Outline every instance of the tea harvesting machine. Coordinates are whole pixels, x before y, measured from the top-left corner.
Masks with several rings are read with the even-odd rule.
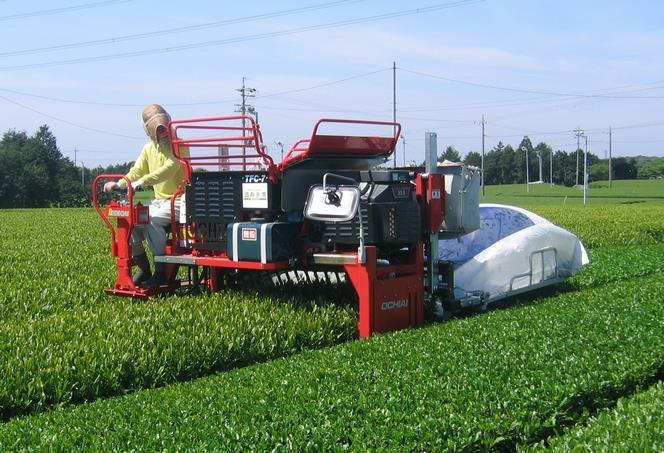
[[[341,119],[319,119],[310,137],[296,142],[278,164],[266,151],[259,125],[251,115],[227,116],[170,121],[169,132],[173,153],[185,169],[185,182],[171,199],[171,222],[165,255],[153,257],[155,261],[166,263],[168,284],[150,291],[134,285],[129,240],[133,229],[149,224],[149,207],[135,202],[130,183],[126,197],[100,205],[99,187],[102,181],[125,175],[99,175],[93,183],[93,204],[108,228],[118,273],[113,287],[106,290],[110,294],[140,298],[146,298],[187,286],[220,292],[241,274],[260,272],[275,276],[333,272],[344,276],[357,293],[359,337],[422,325],[427,303],[454,309],[454,272],[450,263],[439,261],[439,239],[457,237],[479,228],[479,173],[460,166],[438,167],[435,140],[427,140],[425,168],[392,167],[390,160],[401,133],[400,123]],[[188,268],[187,279],[178,278],[182,267]],[[480,294],[472,302],[481,305],[485,302]]]

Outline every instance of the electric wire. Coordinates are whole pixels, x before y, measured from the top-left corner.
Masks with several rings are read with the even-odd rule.
[[[105,0],[101,1],[65,7],[36,11],[5,16],[0,16],[0,21],[7,21],[48,15],[57,14],[105,6],[112,4],[129,2],[134,0]]]
[[[0,67],[0,71],[13,71],[66,65],[110,60],[134,57],[152,54],[153,55],[176,52],[215,46],[219,46],[244,42],[285,36],[307,32],[323,30],[384,20],[454,8],[481,3],[486,0],[457,0],[457,1],[438,4],[427,7],[415,8],[394,12],[338,21],[315,25],[299,27],[278,31],[254,34],[235,37],[174,46],[102,55],[59,60],[37,63],[5,66]]]
[[[664,143],[664,140],[660,139],[655,139],[657,140],[613,140],[613,143],[627,144],[640,143]]]
[[[142,39],[193,31],[244,23],[313,11],[338,6],[345,4],[361,2],[367,0],[339,0],[335,1],[323,3],[302,7],[260,14],[193,25],[125,35],[108,38],[77,42],[65,44],[12,51],[0,53],[0,57],[4,57],[45,53],[56,51],[95,46],[107,44],[112,44]]]
[[[292,89],[284,91],[255,96],[258,98],[262,98],[279,96],[311,90],[329,86],[340,83],[361,78],[380,73],[385,72],[393,68],[388,67],[381,69],[360,74],[332,81],[319,84],[304,88],[296,89]]]
[[[4,88],[0,88],[0,91],[2,91],[18,95],[56,102],[86,105],[93,105],[117,107],[144,107],[148,102],[140,103],[115,103],[111,102],[61,98],[42,95]],[[308,91],[341,83],[348,81],[391,70],[391,68],[384,68],[377,70],[363,73],[311,86],[295,89],[287,90],[279,92],[269,93],[263,95],[257,94],[255,98],[260,99],[268,97],[281,96],[288,94]],[[169,107],[194,106],[221,104],[237,102],[237,98],[228,98],[209,101],[189,102],[184,103],[170,102],[162,102],[163,105]]]
[[[5,88],[0,88],[0,91],[38,99],[43,99],[48,101],[59,102],[70,104],[95,105],[110,107],[143,107],[147,102],[138,104],[100,101],[90,101],[78,99],[70,99],[48,96]],[[385,68],[374,71],[367,72],[311,86],[261,95],[257,93],[256,98],[259,99],[276,96],[282,96],[286,94],[297,93],[313,90],[318,88],[330,86],[348,81],[357,79],[389,70],[392,68]],[[237,102],[237,98],[229,98],[227,99],[218,99],[210,101],[190,102],[163,102],[162,104],[168,107],[181,107],[203,105],[224,104],[233,102]]]
[[[457,79],[401,68],[401,71],[417,75],[459,84],[471,86],[505,91],[561,97],[592,98],[625,99],[664,99],[664,96],[622,96],[607,94],[566,93],[535,89],[524,89],[479,83]]]
[[[466,108],[471,108],[475,109],[491,107],[497,107],[544,102],[559,99],[559,97],[539,99],[518,99],[503,101],[492,101],[484,103],[457,104],[448,106],[417,108],[412,109],[400,107],[399,112],[416,112],[458,110]],[[270,93],[256,95],[256,99],[260,99],[272,97],[281,97],[285,95],[318,89],[388,71],[392,69],[390,66],[380,69],[306,87]],[[113,106],[120,107],[142,107],[146,103],[119,103],[60,98],[4,88],[0,88],[3,91],[14,94],[57,102],[87,105]],[[234,98],[205,101],[179,103],[164,101],[163,105],[171,107],[188,106],[211,105],[237,102]],[[329,108],[325,110],[332,111],[355,113],[382,113],[389,108],[381,110]],[[264,109],[300,111],[308,111],[319,112],[320,108],[313,109],[267,106],[260,106]],[[627,85],[600,89],[592,91],[615,91],[624,88],[630,88],[643,85]],[[507,118],[513,115],[504,115],[497,118]],[[638,89],[641,90],[654,89],[651,87]],[[662,82],[654,82],[648,85],[656,84]],[[424,118],[416,118],[420,120],[429,120]]]
[[[135,140],[144,140],[142,137],[132,136],[99,129],[86,126],[76,123],[45,113],[33,108],[1,95],[0,94],[0,99],[45,117],[67,124],[71,126],[105,135],[113,136]]]

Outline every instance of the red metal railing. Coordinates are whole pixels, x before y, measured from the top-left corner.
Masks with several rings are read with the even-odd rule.
[[[360,157],[382,156],[388,157],[394,150],[401,132],[401,124],[393,122],[341,119],[333,119],[325,118],[319,120],[314,127],[311,138],[298,141],[290,150],[278,167],[282,169],[294,163],[315,155],[355,156]],[[323,134],[319,133],[320,126],[326,124],[341,124],[367,126],[392,127],[392,132],[389,136],[385,135],[380,136]]]
[[[310,139],[301,139],[296,142],[290,149],[282,161],[282,163],[287,161],[299,155],[299,154],[307,152],[309,147]]]
[[[186,178],[189,182],[193,166],[204,167],[215,167],[222,172],[237,168],[244,170],[252,169],[268,170],[271,174],[276,172],[276,167],[272,159],[265,151],[259,126],[251,115],[231,115],[227,116],[200,118],[180,120],[174,120],[169,123],[169,134],[174,154],[186,167]],[[212,149],[217,149],[217,154],[209,154]],[[231,154],[231,150],[242,152]]]

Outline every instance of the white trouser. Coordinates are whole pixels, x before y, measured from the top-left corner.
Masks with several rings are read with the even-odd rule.
[[[167,238],[165,227],[170,226],[171,220],[171,212],[170,199],[154,199],[149,206],[150,223],[145,225],[135,225],[132,231],[131,240],[132,252],[132,256],[137,256],[145,252],[142,241],[146,240],[153,255],[164,255]],[[175,218],[178,219],[180,206],[179,199],[175,200]]]

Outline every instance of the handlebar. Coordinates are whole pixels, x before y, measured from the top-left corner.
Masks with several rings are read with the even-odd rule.
[[[106,225],[109,230],[111,235],[112,253],[113,256],[117,256],[116,229],[109,220],[107,214],[100,208],[98,197],[98,185],[101,180],[120,179],[124,179],[127,183],[126,187],[117,186],[113,189],[119,189],[118,192],[126,191],[128,195],[128,201],[130,206],[133,207],[134,205],[133,199],[134,191],[131,185],[131,180],[123,174],[100,174],[94,180],[92,186],[92,197],[93,205],[96,211]],[[129,210],[129,216],[128,220],[131,226],[134,224],[133,209]]]

